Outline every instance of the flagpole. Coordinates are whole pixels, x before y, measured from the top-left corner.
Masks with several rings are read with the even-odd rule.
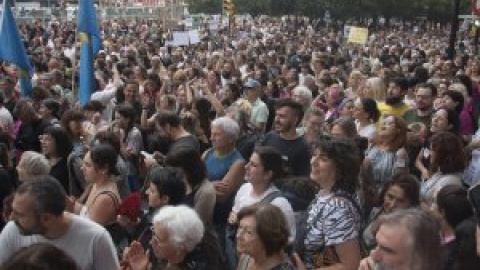
[[[72,91],[75,103],[74,106],[78,101],[78,89],[75,88],[75,74],[77,61],[76,57],[77,53],[77,49],[78,37],[77,38],[78,31],[75,26],[75,40],[73,50],[74,50],[72,62],[72,75],[71,73],[72,79],[71,77],[72,83]]]

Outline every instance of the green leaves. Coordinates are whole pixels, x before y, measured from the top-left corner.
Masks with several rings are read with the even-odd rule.
[[[233,0],[236,8],[236,14],[241,14],[248,13],[255,16],[262,14],[277,16],[297,14],[301,16],[306,16],[314,18],[323,18],[326,10],[328,10],[334,20],[342,20],[358,18],[364,18],[384,16],[388,18],[415,19],[421,17],[440,22],[448,22],[451,20],[454,0],[345,0],[264,0],[260,1],[256,0]],[[189,7],[191,13],[196,13],[219,14],[222,12],[222,0],[187,0]],[[461,14],[471,14],[470,0],[461,0]]]

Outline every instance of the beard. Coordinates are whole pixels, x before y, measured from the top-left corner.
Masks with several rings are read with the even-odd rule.
[[[10,97],[14,94],[14,90],[9,88],[4,88],[3,90],[4,94],[6,97]]]
[[[230,78],[231,74],[231,72],[227,71],[222,71],[221,74],[223,78]]]
[[[400,103],[402,100],[403,102],[403,97],[399,96],[395,96],[391,97],[386,97],[385,102],[387,103],[385,104],[392,105],[396,105]]]
[[[19,222],[15,221],[15,223],[17,226],[21,235],[25,236],[38,235],[42,235],[46,233],[46,229],[38,220],[36,223],[32,228],[26,228],[22,226]]]
[[[274,130],[278,132],[279,133],[280,133],[290,130],[292,128],[292,124],[287,122],[286,122],[282,124],[283,123],[277,123],[279,122],[275,123],[274,121]]]

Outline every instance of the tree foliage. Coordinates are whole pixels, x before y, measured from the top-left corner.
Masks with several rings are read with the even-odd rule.
[[[411,19],[425,18],[433,21],[444,22],[451,22],[454,3],[455,0],[349,0],[246,0],[233,0],[236,7],[236,14],[248,13],[254,16],[261,14],[277,16],[282,15],[294,15],[307,16],[313,18],[322,18],[327,10],[331,13],[332,18],[341,20],[357,18],[374,18],[382,16],[386,18]],[[191,13],[197,13],[218,14],[222,12],[222,0],[187,0]],[[461,14],[471,14],[470,0],[459,0],[461,4]]]

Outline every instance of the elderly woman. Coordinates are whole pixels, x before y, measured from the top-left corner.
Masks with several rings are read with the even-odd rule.
[[[406,143],[407,127],[405,123],[401,118],[394,116],[388,116],[383,119],[376,139],[371,148],[367,150],[365,161],[372,163],[374,178],[377,191],[381,190],[383,184],[395,174],[399,172],[408,172],[408,155],[406,150],[404,147]]]
[[[168,270],[198,270],[209,269],[198,247],[204,234],[204,225],[196,212],[192,209],[186,206],[165,206],[153,217],[153,235],[150,241],[155,257],[166,262],[165,267],[157,269]],[[149,269],[149,252],[145,252],[140,243],[135,241],[126,252],[127,261],[131,269],[140,270],[145,270]]]
[[[351,270],[357,269],[360,258],[360,250],[358,238],[360,232],[362,211],[359,205],[359,199],[356,193],[360,168],[359,158],[356,147],[350,141],[335,139],[331,140],[325,139],[314,144],[311,162],[311,171],[310,178],[320,186],[319,193],[309,206],[307,219],[304,230],[300,231],[297,237],[299,241],[298,251],[307,269],[316,269],[329,266],[333,268]]]
[[[198,214],[204,223],[205,229],[205,234],[202,245],[204,252],[211,270],[218,269],[220,260],[220,248],[218,239],[213,224],[213,214],[216,201],[216,193],[213,184],[206,177],[206,170],[205,165],[199,153],[195,149],[189,148],[180,148],[170,152],[166,157],[164,164],[179,168],[183,171],[185,177],[183,178],[186,185],[186,193],[183,203],[193,208]]]
[[[48,175],[50,171],[50,165],[48,159],[42,154],[32,151],[25,151],[22,155],[20,160],[16,168],[18,176],[18,180],[21,182],[25,181],[32,177],[44,175]]]
[[[289,233],[289,227],[284,215],[278,206],[270,204],[258,204],[243,208],[238,214],[239,224],[237,232],[237,250],[241,255],[237,270],[257,269],[286,270],[291,270],[296,269],[288,260],[285,253],[285,249],[288,243]]]
[[[152,169],[147,176],[147,181],[149,181],[148,188],[146,192],[147,195],[148,209],[142,216],[136,216],[129,212],[119,214],[118,221],[126,231],[128,233],[129,239],[138,239],[137,241],[145,248],[151,248],[150,241],[153,233],[151,229],[153,217],[156,212],[168,205],[174,206],[182,204],[184,200],[186,187],[183,178],[183,174],[178,168],[168,167],[157,167]],[[152,263],[156,265],[157,261],[155,259]],[[137,201],[141,201],[139,197]]]
[[[267,146],[258,146],[251,157],[249,162],[246,167],[246,173],[245,178],[248,182],[242,185],[236,194],[234,204],[228,220],[230,227],[236,227],[238,224],[238,214],[243,208],[257,203],[266,204],[272,204],[279,207],[288,222],[291,237],[290,242],[294,241],[296,229],[295,218],[292,207],[287,199],[281,195],[279,190],[274,183],[284,176],[282,155],[275,148]],[[234,252],[228,252],[230,261],[235,265],[236,259]],[[235,237],[226,239],[228,244]]]
[[[313,96],[311,90],[304,86],[298,86],[293,89],[292,94],[292,99],[301,104],[304,110],[308,109],[313,100]]]
[[[223,117],[213,120],[211,127],[211,136],[212,148],[206,151],[203,155],[203,159],[206,165],[207,177],[214,185],[216,193],[216,204],[214,212],[214,223],[221,245],[224,251],[225,244],[223,240],[225,239],[225,231],[228,217],[233,205],[234,195],[244,178],[245,172],[245,161],[240,153],[235,146],[239,133],[239,127],[236,121],[228,117]]]
[[[367,226],[363,233],[363,247],[367,250],[373,249],[376,244],[374,236],[374,229],[376,221],[378,220],[380,216],[402,209],[407,209],[413,207],[417,207],[420,203],[420,187],[417,179],[413,175],[401,173],[393,176],[384,186],[380,194],[378,206],[373,208],[367,221]]]

